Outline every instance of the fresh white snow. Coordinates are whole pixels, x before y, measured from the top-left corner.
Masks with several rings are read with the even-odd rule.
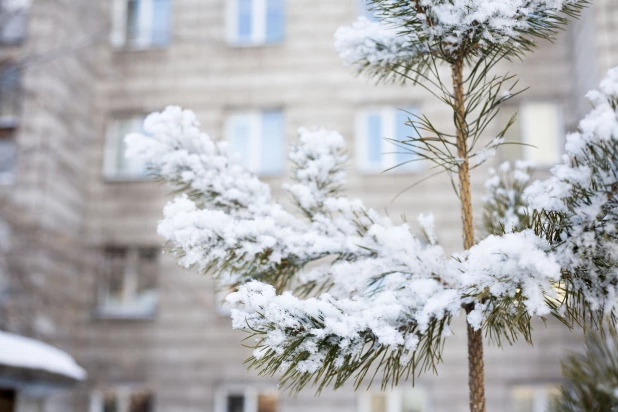
[[[342,59],[348,64],[360,67],[370,66],[375,68],[409,64],[419,53],[423,54],[439,47],[443,50],[456,50],[464,43],[482,47],[498,44],[515,43],[530,30],[543,31],[535,20],[540,18],[545,22],[552,22],[556,14],[571,5],[578,4],[580,0],[425,0],[414,1],[380,0],[372,6],[379,21],[373,22],[361,16],[352,26],[340,28],[335,35],[335,45]]]
[[[6,365],[21,368],[41,370],[69,377],[78,380],[84,380],[87,375],[85,370],[79,366],[73,358],[65,352],[48,344],[29,338],[1,331],[0,332],[0,365]]]

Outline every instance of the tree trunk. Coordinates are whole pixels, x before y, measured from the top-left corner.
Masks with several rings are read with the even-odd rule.
[[[459,193],[463,226],[464,249],[469,249],[475,245],[474,232],[469,165],[467,142],[468,134],[465,118],[465,96],[463,80],[463,59],[459,59],[452,66],[452,71],[455,100],[455,121],[457,140],[458,157],[460,161],[458,169],[459,173]],[[485,399],[484,376],[483,344],[482,330],[475,331],[467,323],[469,372],[470,412],[486,412]],[[473,307],[465,307],[467,314]]]

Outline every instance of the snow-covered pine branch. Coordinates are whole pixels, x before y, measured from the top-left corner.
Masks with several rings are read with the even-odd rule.
[[[567,23],[567,18],[577,16],[583,7],[587,4],[587,0],[473,0],[464,2],[444,0],[365,0],[379,21],[373,22],[362,16],[351,26],[339,28],[335,36],[336,47],[344,62],[370,74],[383,78],[391,77],[395,68],[403,68],[406,73],[411,66],[424,64],[430,56],[449,61],[456,55],[485,55],[494,53],[497,48],[507,55],[514,55],[534,49],[533,37],[551,38],[561,26]]]
[[[569,304],[563,309],[568,316],[578,320],[595,319],[595,313],[615,319],[618,302],[618,93],[618,68],[614,68],[602,82],[599,90],[587,94],[595,109],[579,123],[579,131],[567,136],[566,151],[562,163],[552,169],[552,178],[542,182],[536,182],[524,193],[529,205],[540,213],[536,223],[537,232],[551,242],[555,254],[565,273],[561,282]]]
[[[467,318],[475,328],[494,327],[494,336],[506,335],[494,318],[506,319],[515,312],[529,316],[549,314],[550,309],[545,296],[556,298],[551,285],[559,280],[560,268],[548,252],[549,244],[530,231],[489,238],[470,250],[449,258],[435,241],[431,219],[420,219],[430,244],[419,241],[408,224],[395,225],[357,200],[342,197],[340,191],[344,178],[345,148],[343,138],[334,132],[300,130],[300,141],[291,151],[294,183],[287,186],[305,217],[290,213],[272,199],[268,188],[226,154],[226,145],[200,132],[194,113],[172,107],[148,117],[144,126],[148,136],[130,135],[127,139],[130,153],[147,161],[158,176],[171,182],[174,188],[186,191],[167,205],[158,232],[174,245],[182,266],[197,266],[216,275],[225,286],[240,286],[228,299],[239,306],[233,311],[234,326],[259,335],[253,365],[267,372],[282,371],[293,389],[300,389],[310,380],[319,385],[341,385],[354,373],[359,385],[371,364],[385,371],[383,385],[436,365],[451,316],[459,314],[462,305],[477,302],[477,309]],[[526,332],[525,324],[509,328],[510,335]],[[294,284],[298,292],[278,293]],[[305,298],[310,291],[321,291],[321,295]]]
[[[156,175],[171,182],[174,187],[189,193],[180,195],[166,206],[158,232],[174,245],[182,266],[196,265],[206,272],[211,271],[226,285],[241,285],[238,292],[228,298],[243,307],[234,311],[235,326],[263,333],[266,337],[256,348],[255,359],[267,359],[264,368],[293,370],[312,376],[326,366],[340,372],[349,368],[342,358],[355,354],[356,369],[368,365],[367,356],[351,351],[350,346],[363,350],[366,341],[372,341],[371,353],[394,351],[407,358],[407,369],[417,365],[411,359],[419,341],[429,339],[428,353],[439,356],[446,320],[462,306],[456,290],[448,287],[448,279],[455,271],[438,244],[423,245],[407,224],[397,225],[364,206],[361,201],[337,196],[344,179],[344,144],[340,134],[322,130],[301,130],[299,144],[292,149],[290,157],[294,165],[294,183],[286,186],[297,202],[305,218],[290,214],[272,200],[270,193],[254,176],[244,170],[226,155],[226,146],[200,133],[193,113],[171,106],[163,112],[149,116],[144,126],[148,136],[131,135],[127,138],[128,152],[148,162]],[[274,299],[275,287],[282,289],[294,276],[293,283],[305,292],[317,288],[329,292],[316,299],[301,300],[288,293]],[[334,351],[338,361],[325,366],[325,353]],[[324,325],[304,328],[288,326],[293,323],[302,324],[310,321]],[[304,343],[295,351],[285,351],[286,346],[301,339]],[[292,360],[308,356],[302,367],[297,368]],[[437,359],[426,359],[426,367],[432,367]],[[316,262],[315,266],[300,272],[308,262]],[[428,224],[423,229],[435,239]],[[259,196],[258,202],[252,204],[250,196]],[[263,358],[270,351],[280,356]]]
[[[523,197],[524,192],[531,182],[532,164],[524,161],[516,161],[513,166],[508,162],[502,163],[498,169],[490,168],[489,177],[485,183],[486,194],[483,199],[484,205],[483,225],[482,230],[484,236],[491,235],[500,235],[505,233],[520,232],[531,227],[530,220],[532,216],[532,210],[527,205]]]

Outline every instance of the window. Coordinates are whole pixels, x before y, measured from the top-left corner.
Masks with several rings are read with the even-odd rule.
[[[359,404],[359,412],[430,412],[428,400],[425,391],[421,388],[412,388],[410,389],[397,389],[391,392],[370,392],[362,394]]]
[[[12,183],[14,179],[15,163],[16,158],[15,135],[15,130],[18,125],[18,119],[21,103],[21,78],[19,69],[10,66],[0,71],[0,184]]]
[[[215,412],[278,412],[278,393],[276,389],[261,390],[254,388],[236,388],[234,389],[220,390],[217,395],[215,401]]]
[[[104,164],[104,178],[111,180],[144,180],[147,176],[147,167],[143,162],[135,158],[126,158],[125,153],[126,149],[125,138],[127,134],[143,132],[143,128],[144,116],[131,116],[127,117],[119,117],[111,121],[108,127]]]
[[[406,124],[409,118],[417,111],[413,108],[400,109],[390,108],[379,108],[372,110],[367,110],[359,115],[357,130],[357,163],[360,170],[369,173],[379,173],[385,170],[398,166],[395,170],[404,171],[416,171],[420,169],[420,163],[417,155],[411,152],[409,147],[395,143],[389,140],[405,141],[416,133],[414,129]]]
[[[10,67],[3,68],[0,74],[0,128],[12,128],[16,126],[21,104],[21,76],[18,67]]]
[[[562,113],[559,105],[551,102],[528,102],[516,107],[506,107],[501,110],[501,123],[498,127],[504,127],[512,116],[518,111],[517,120],[505,135],[506,142],[513,142],[522,143],[523,145],[512,144],[503,146],[501,150],[506,160],[513,161],[521,159],[531,161],[538,166],[545,167],[554,165],[560,161],[563,147],[563,140]]]
[[[276,175],[283,172],[285,156],[284,151],[284,119],[282,111],[275,110],[271,111],[263,111],[241,112],[233,114],[227,119],[226,134],[231,147],[231,151],[238,153],[241,164],[249,170],[259,175]]]
[[[0,184],[11,184],[14,180],[14,175],[16,164],[16,151],[14,137],[12,131],[0,130]]]
[[[554,385],[545,385],[543,386],[517,386],[513,387],[511,392],[514,412],[544,412],[547,410],[551,403],[560,393],[558,387]]]
[[[230,43],[238,45],[257,45],[279,43],[284,40],[285,32],[285,0],[231,0],[229,3],[228,16],[228,39]]]
[[[90,401],[90,412],[152,412],[154,409],[152,392],[147,389],[139,389],[128,387],[92,393]]]
[[[0,43],[7,44],[19,44],[25,39],[26,26],[28,18],[29,5],[29,1],[19,0],[21,1],[0,1]]]
[[[156,309],[157,301],[158,249],[152,248],[139,248],[109,247],[104,250],[100,271],[100,278],[98,314],[105,317],[152,317]]]
[[[139,49],[147,49],[168,46],[170,39],[171,0],[114,0],[112,8],[113,18],[113,26],[111,40],[113,45],[120,48]]]

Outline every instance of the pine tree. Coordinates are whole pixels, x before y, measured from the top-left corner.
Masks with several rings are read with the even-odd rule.
[[[426,242],[415,237],[408,222],[398,225],[357,200],[344,197],[346,152],[344,138],[334,131],[302,129],[290,155],[293,182],[284,186],[295,201],[299,213],[288,212],[270,196],[270,188],[240,166],[224,144],[201,132],[194,113],[173,106],[146,119],[145,130],[149,136],[128,135],[128,154],[143,158],[157,176],[181,193],[166,206],[158,232],[172,244],[181,264],[215,276],[224,287],[237,289],[226,299],[238,307],[233,311],[233,327],[247,331],[255,349],[248,365],[266,375],[279,374],[282,385],[294,393],[307,385],[338,388],[350,380],[357,387],[378,377],[383,389],[437,367],[452,317],[467,313],[471,411],[485,411],[483,333],[496,343],[512,342],[521,337],[531,343],[531,318],[554,316],[569,326],[594,324],[614,316],[618,286],[615,191],[618,184],[618,69],[611,72],[599,91],[589,95],[596,107],[569,139],[563,163],[555,167],[551,179],[528,186],[529,175],[520,169],[508,180],[506,171],[489,185],[485,219],[486,239],[475,241],[469,174],[499,150],[513,117],[487,145],[479,147],[488,125],[496,117],[501,105],[518,94],[515,76],[493,74],[500,60],[521,59],[534,49],[536,39],[549,39],[585,6],[586,0],[478,0],[462,4],[443,0],[372,0],[378,23],[363,18],[336,33],[336,47],[344,61],[363,73],[384,82],[396,81],[424,87],[452,110],[454,127],[440,131],[428,117],[409,115],[410,137],[393,143],[431,163],[450,177],[461,204],[464,251],[448,257],[437,241],[431,216],[418,217]],[[445,66],[450,70],[450,81],[443,80]]]
[[[560,395],[551,406],[550,412],[611,412],[618,411],[618,334],[613,326],[608,326],[606,331],[589,332],[585,340],[585,349],[583,353],[574,353],[570,355],[563,361],[562,368],[565,381],[562,386]]]

